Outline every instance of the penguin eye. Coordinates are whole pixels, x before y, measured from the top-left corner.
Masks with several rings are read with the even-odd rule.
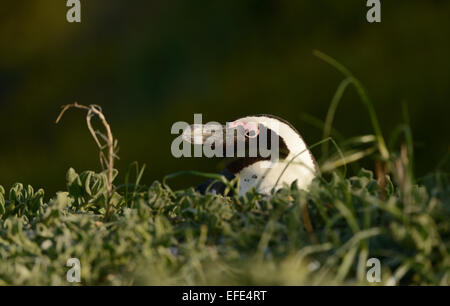
[[[246,130],[245,132],[245,136],[249,138],[255,138],[258,134],[256,130]]]
[[[230,128],[239,128],[239,129],[244,136],[248,138],[253,138],[257,137],[259,133],[258,124],[253,122],[233,122],[227,125]]]

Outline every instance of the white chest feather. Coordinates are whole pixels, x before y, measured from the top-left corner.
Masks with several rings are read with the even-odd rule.
[[[249,191],[252,187],[256,188],[257,192],[264,194],[269,194],[274,187],[276,190],[282,187],[286,184],[290,185],[295,181],[297,181],[297,186],[301,189],[306,189],[316,175],[313,162],[306,165],[299,163],[299,158],[295,158],[297,159],[289,165],[287,160],[278,162],[272,167],[267,167],[270,165],[270,161],[260,161],[255,163],[250,166],[243,169],[240,174],[240,188],[239,195],[242,195]]]

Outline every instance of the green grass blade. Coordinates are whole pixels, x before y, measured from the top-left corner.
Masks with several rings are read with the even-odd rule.
[[[359,96],[360,96],[362,102],[366,107],[368,111],[371,122],[375,133],[377,137],[379,150],[381,157],[385,160],[389,160],[389,152],[386,145],[376,113],[373,105],[369,98],[367,93],[364,87],[358,79],[343,65],[333,58],[318,50],[314,50],[313,55],[334,67],[336,69],[349,79],[355,87]]]

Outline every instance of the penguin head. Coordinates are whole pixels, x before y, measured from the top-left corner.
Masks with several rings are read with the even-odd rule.
[[[214,122],[206,124],[194,124],[185,129],[182,136],[184,140],[195,145],[209,146],[213,150],[223,151],[223,155],[219,157],[243,158],[244,159],[248,158],[251,160],[255,158],[262,159],[271,158],[267,155],[284,158],[289,154],[289,149],[285,140],[279,133],[279,119],[274,118],[270,119],[265,115],[257,115],[255,116],[246,116],[225,124]]]
[[[197,145],[211,146],[232,154],[233,160],[226,166],[225,173],[240,177],[240,194],[244,193],[254,186],[258,192],[268,194],[272,188],[278,188],[284,184],[290,184],[297,180],[298,188],[306,188],[318,172],[317,164],[299,132],[287,121],[271,115],[254,115],[240,118],[224,125],[217,123],[212,123],[204,125],[193,125],[184,131],[183,136],[184,140]],[[244,148],[243,153],[238,147]]]

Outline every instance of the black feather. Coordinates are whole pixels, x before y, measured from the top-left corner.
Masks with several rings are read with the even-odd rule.
[[[213,182],[216,180],[211,179],[201,184],[196,187],[196,191],[198,191],[202,194],[204,194],[208,191],[214,193],[223,195],[225,191],[226,187],[226,185],[221,182]],[[226,169],[219,173],[222,175],[229,181],[233,180],[235,177],[235,175]]]

